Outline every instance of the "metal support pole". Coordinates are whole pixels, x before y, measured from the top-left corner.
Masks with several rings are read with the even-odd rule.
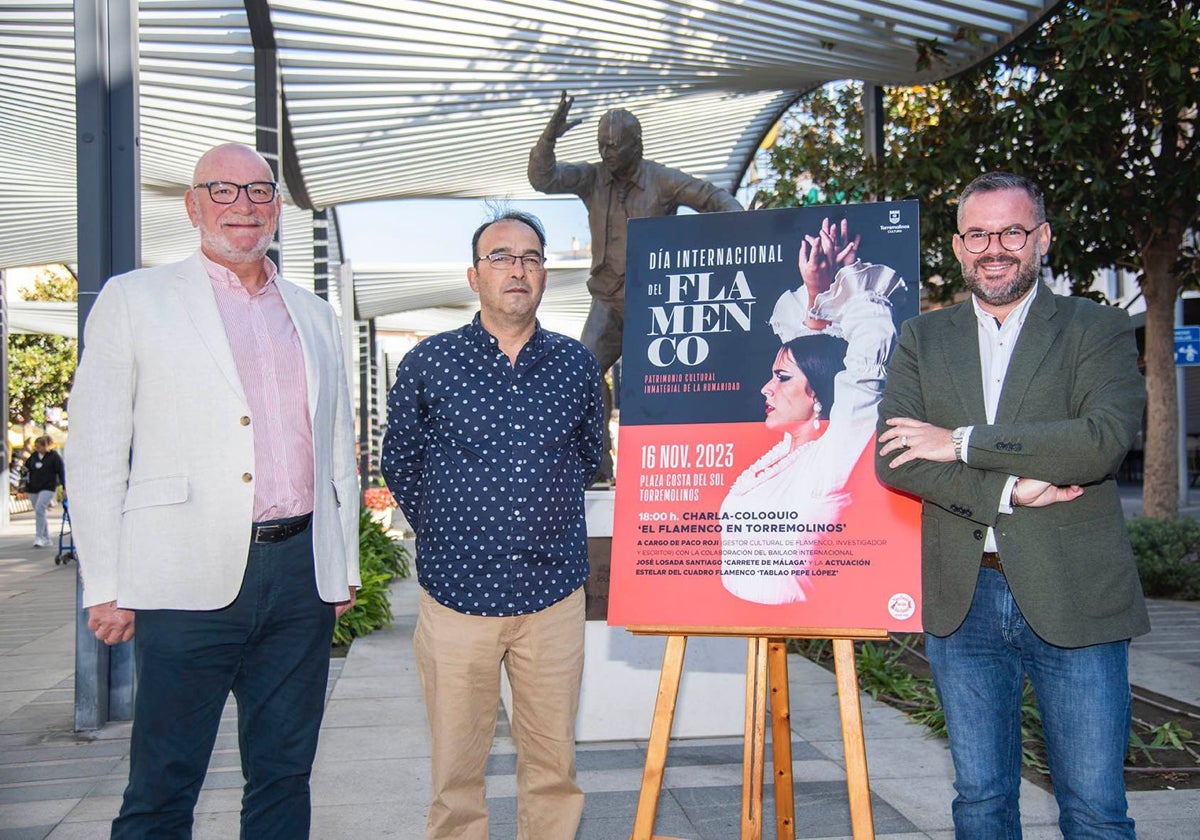
[[[267,161],[277,182],[281,182],[281,134],[279,128],[281,101],[277,48],[265,0],[253,0],[244,4],[247,14],[254,51],[255,105],[255,148]],[[281,214],[274,239],[267,253],[277,266],[282,267],[282,235],[283,220]]]
[[[140,169],[137,77],[138,51],[136,0],[74,0],[76,70],[78,295],[80,352],[83,352],[83,325],[106,278],[140,266]],[[87,627],[87,617],[82,608],[82,586],[77,582],[75,729],[97,729],[109,721],[131,718],[134,687],[131,647],[128,643],[110,649],[98,641]]]
[[[362,352],[360,345],[359,326],[355,318],[355,302],[352,264],[346,260],[338,268],[338,289],[341,312],[341,327],[344,357],[347,369],[347,377],[352,389],[358,384],[357,403],[359,414],[359,435],[358,444],[360,492],[370,486],[371,421],[370,414],[371,395],[369,382],[358,362],[358,353]],[[370,345],[374,342],[368,338],[366,344]]]
[[[5,407],[5,432],[3,442],[4,472],[5,478],[5,502],[0,508],[0,530],[7,529],[10,523],[9,501],[12,497],[12,489],[9,482],[12,459],[9,443],[7,413],[9,402],[8,354],[9,318],[6,301],[7,289],[7,278],[5,270],[0,267],[0,399]]]
[[[313,242],[313,291],[320,298],[328,300],[329,282],[329,255],[328,238],[329,214],[328,210],[312,210]]]
[[[884,153],[885,141],[884,127],[885,123],[884,100],[883,88],[876,84],[864,83],[862,97],[862,103],[864,119],[863,129],[864,149],[867,157],[873,159],[879,158]]]
[[[1177,436],[1179,465],[1178,474],[1178,504],[1181,509],[1190,505],[1190,459],[1187,444],[1188,431],[1187,423],[1186,385],[1185,381],[1186,367],[1177,364],[1175,368],[1178,423],[1178,432]],[[1175,326],[1184,326],[1183,298],[1177,298],[1175,308]]]
[[[338,291],[341,310],[341,336],[343,347],[343,356],[346,367],[347,380],[353,390],[353,384],[356,380],[357,364],[356,366],[355,302],[352,265],[348,260],[340,264],[338,272]]]
[[[377,421],[375,391],[374,383],[376,339],[375,320],[371,319],[360,325],[359,367],[360,461],[360,488],[364,493],[378,474],[378,459],[379,437],[376,431]]]

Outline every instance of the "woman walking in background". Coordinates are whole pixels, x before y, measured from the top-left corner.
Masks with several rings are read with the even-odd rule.
[[[54,498],[58,487],[65,486],[64,464],[60,455],[50,449],[51,441],[50,436],[40,436],[34,442],[34,451],[25,463],[28,475],[26,492],[33,501],[35,514],[36,530],[33,547],[47,547],[51,545],[47,516],[47,510]]]

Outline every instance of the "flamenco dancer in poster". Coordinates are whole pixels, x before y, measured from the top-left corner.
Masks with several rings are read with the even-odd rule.
[[[782,343],[773,360],[771,374],[761,391],[765,398],[765,426],[782,434],[782,440],[737,477],[722,505],[722,521],[733,521],[749,512],[776,512],[794,522],[835,524],[851,499],[845,485],[864,449],[872,440],[890,352],[896,337],[889,296],[905,284],[891,267],[858,261],[859,236],[851,237],[845,219],[838,225],[825,218],[817,235],[805,235],[799,250],[799,271],[804,285],[779,297],[769,322]],[[771,547],[768,568],[790,568],[794,574],[745,574],[745,566],[731,562],[750,555],[750,542],[761,543],[760,533],[722,533],[722,583],[729,592],[742,599],[763,604],[784,604],[807,600],[811,584],[806,568],[814,545],[813,534],[803,532]]]

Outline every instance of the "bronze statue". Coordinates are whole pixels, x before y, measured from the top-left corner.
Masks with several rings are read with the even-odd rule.
[[[582,121],[567,119],[574,98],[563,92],[558,106],[530,154],[528,176],[531,186],[543,193],[571,193],[577,195],[588,209],[592,260],[588,285],[592,301],[581,339],[595,355],[604,373],[621,357],[626,256],[627,219],[673,215],[681,205],[703,213],[742,210],[737,200],[728,192],[708,182],[643,158],[641,125],[634,115],[623,109],[609,110],[600,118],[598,132],[600,163],[558,163],[555,156],[556,140]],[[596,481],[607,481],[612,479],[611,444],[608,427],[612,398],[606,383],[605,388],[604,459]]]

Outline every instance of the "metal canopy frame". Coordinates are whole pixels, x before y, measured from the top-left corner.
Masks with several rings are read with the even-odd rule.
[[[585,121],[558,144],[562,159],[594,159],[596,119],[615,105],[633,110],[644,123],[647,156],[735,190],[769,127],[799,95],[827,81],[850,77],[883,84],[913,84],[944,77],[984,59],[1022,33],[1057,4],[1035,0],[736,0],[248,0],[142,0],[138,3],[143,263],[152,265],[180,258],[194,247],[194,237],[178,206],[191,166],[202,150],[221,140],[255,143],[255,49],[273,48],[279,58],[281,162],[291,205],[283,220],[286,274],[311,283],[311,224],[310,209],[369,199],[420,197],[531,197],[525,174],[527,154],[565,88],[577,97],[572,115]],[[76,261],[74,48],[72,0],[8,0],[0,12],[0,267]],[[916,69],[916,43],[937,43],[943,62],[924,72]]]

